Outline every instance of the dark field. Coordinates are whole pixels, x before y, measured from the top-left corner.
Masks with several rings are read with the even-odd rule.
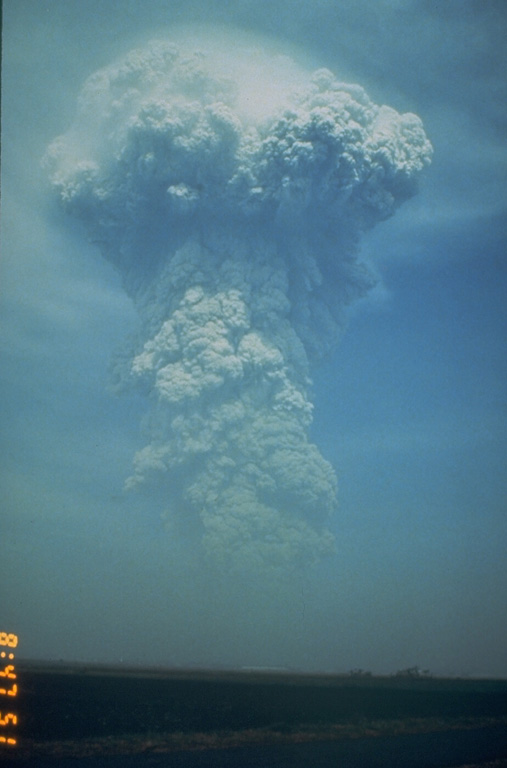
[[[40,664],[19,662],[17,666],[19,689],[15,707],[20,720],[15,733],[19,746],[1,749],[16,760],[114,755],[168,754],[183,750],[235,749],[249,745],[275,745],[371,738],[382,739],[395,735],[466,731],[507,727],[507,681],[446,679],[426,677],[370,677],[305,675],[253,670],[241,672],[179,671]]]

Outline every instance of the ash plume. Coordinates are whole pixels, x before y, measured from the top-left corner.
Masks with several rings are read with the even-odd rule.
[[[117,270],[140,315],[140,337],[115,370],[118,385],[138,387],[152,402],[146,425],[147,445],[136,454],[128,488],[156,482],[165,489],[167,527],[174,537],[186,526],[196,530],[205,552],[212,561],[229,569],[291,568],[316,561],[333,551],[334,539],[327,526],[338,505],[335,471],[309,440],[311,369],[338,342],[346,306],[371,288],[372,279],[356,257],[360,233],[389,216],[416,191],[416,178],[431,156],[431,148],[418,117],[373,104],[360,86],[342,84],[324,68],[308,75],[284,58],[246,52],[225,57],[213,50],[189,52],[188,46],[156,41],[91,76],[83,87],[73,127],[50,146],[46,157],[53,185],[65,209],[84,223],[88,235]]]

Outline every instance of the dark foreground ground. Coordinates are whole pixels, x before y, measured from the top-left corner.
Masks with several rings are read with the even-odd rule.
[[[291,768],[314,766],[373,768],[449,768],[453,766],[507,768],[507,681],[442,679],[426,677],[367,677],[302,675],[256,671],[232,672],[146,670],[70,665],[49,665],[24,662],[17,665],[19,691],[10,704],[18,716],[18,724],[1,732],[17,739],[16,746],[0,745],[0,764],[86,768],[145,768],[244,767]]]

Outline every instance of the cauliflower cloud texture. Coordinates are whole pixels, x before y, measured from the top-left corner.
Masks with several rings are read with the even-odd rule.
[[[418,117],[373,104],[360,86],[340,84],[327,69],[304,75],[267,109],[252,111],[242,79],[210,53],[191,53],[165,42],[155,42],[90,77],[83,88],[74,125],[50,146],[47,156],[52,182],[65,209],[83,221],[90,237],[121,273],[125,288],[139,309],[141,328],[138,343],[117,371],[121,382],[139,387],[151,400],[146,446],[137,453],[129,486],[140,485],[159,475],[167,490],[166,518],[198,521],[206,554],[227,568],[291,567],[316,561],[334,549],[328,523],[336,508],[336,478],[331,466],[308,439],[312,416],[309,367],[337,344],[346,305],[369,289],[372,280],[355,255],[360,233],[393,214],[398,205],[414,193],[416,177],[430,158],[431,148]],[[270,62],[275,81],[279,61]]]

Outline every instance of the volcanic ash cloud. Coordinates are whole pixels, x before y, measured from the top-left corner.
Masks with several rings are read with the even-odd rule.
[[[194,52],[160,41],[91,76],[83,88],[74,125],[51,145],[47,157],[54,186],[66,211],[84,222],[89,236],[118,271],[141,316],[141,335],[117,373],[123,384],[138,386],[151,400],[146,446],[137,453],[128,486],[150,483],[165,489],[168,530],[198,529],[205,552],[215,562],[230,568],[292,567],[314,562],[335,548],[327,525],[336,508],[336,479],[333,469],[308,439],[313,407],[309,399],[309,368],[337,343],[345,307],[372,285],[367,272],[356,260],[359,233],[393,214],[398,205],[415,192],[415,178],[430,158],[431,148],[418,117],[373,104],[360,86],[340,84],[327,69],[287,78],[288,60],[256,56],[224,60],[214,53]]]

